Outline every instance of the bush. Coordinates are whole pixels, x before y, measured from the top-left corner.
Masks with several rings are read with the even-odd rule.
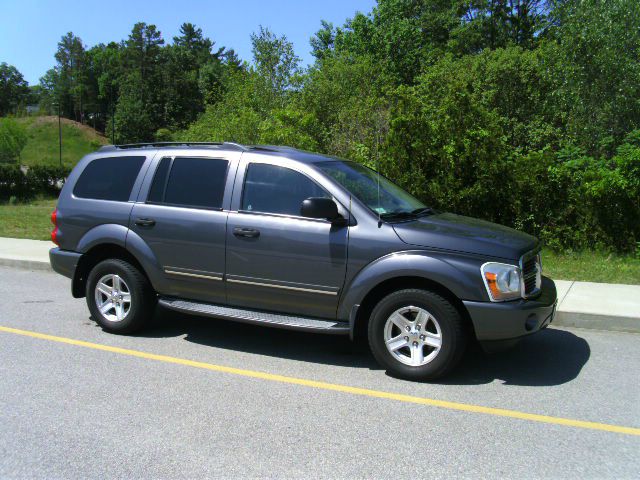
[[[155,140],[159,142],[167,142],[172,141],[172,131],[166,128],[161,128],[159,129],[158,129],[155,136]]]
[[[26,198],[26,177],[23,173],[18,165],[12,164],[0,164],[0,200],[7,200],[11,197],[14,196],[18,198]]]
[[[25,146],[27,142],[27,137],[25,128],[21,125],[12,119],[6,118],[4,119],[0,119],[0,162],[12,162],[18,159],[22,150]]]
[[[70,172],[70,169],[66,167],[48,166],[34,166],[29,169],[26,175],[27,182],[34,195],[43,194],[41,195],[57,196]]]
[[[18,165],[4,165],[0,164],[0,201],[6,201],[13,197],[22,201],[27,200],[39,195],[48,196],[57,196],[66,178],[70,174],[70,169],[63,167],[37,166],[29,168],[25,175]]]
[[[621,251],[633,251],[640,240],[640,147],[633,143],[640,138],[640,132],[632,132],[611,160],[596,159],[585,154],[584,150],[574,147],[567,147],[557,152],[538,152],[518,157],[515,162],[513,174],[516,179],[514,194],[517,199],[517,214],[512,223],[516,227],[540,237],[549,246],[556,249],[569,248],[573,249],[594,248],[615,249]]]
[[[539,60],[535,54],[514,48],[483,53],[471,59],[444,58],[417,79],[416,85],[398,87],[393,94],[393,109],[380,164],[384,173],[395,180],[430,206],[511,226],[540,237],[548,246],[558,249],[598,249],[634,251],[640,239],[640,130],[632,131],[610,157],[589,155],[587,150],[557,135],[550,109],[525,88]],[[550,87],[543,76],[530,80],[538,85],[535,90],[547,91]]]

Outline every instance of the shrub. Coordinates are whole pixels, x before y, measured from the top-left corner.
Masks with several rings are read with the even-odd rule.
[[[70,172],[70,169],[66,167],[48,166],[34,166],[29,169],[26,175],[27,182],[34,195],[43,194],[41,195],[57,196],[66,179]]]
[[[19,158],[20,153],[27,143],[27,137],[25,128],[14,120],[12,119],[6,118],[4,119],[0,119],[0,162],[13,162]]]
[[[516,180],[515,196],[518,200],[516,217],[512,224],[516,227],[538,236],[551,248],[600,248],[633,251],[640,239],[640,147],[633,143],[640,138],[640,132],[632,132],[611,160],[596,159],[585,154],[584,150],[574,147],[567,147],[557,152],[536,152],[516,158],[513,173]]]
[[[27,200],[38,195],[50,196],[54,196],[58,195],[63,184],[71,169],[63,167],[35,166],[30,168],[25,174],[18,165],[4,165],[0,164],[0,200],[6,201],[13,197],[19,200]]]
[[[7,200],[11,197],[14,196],[18,198],[26,198],[26,177],[23,173],[18,165],[14,164],[0,164],[0,200]]]
[[[168,141],[172,141],[172,131],[166,128],[161,128],[157,130],[155,137],[156,141],[163,142]]]

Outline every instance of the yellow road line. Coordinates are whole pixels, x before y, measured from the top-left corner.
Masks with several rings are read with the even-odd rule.
[[[277,382],[297,385],[357,395],[437,407],[445,409],[491,415],[572,427],[640,436],[640,428],[629,427],[528,413],[506,409],[486,407],[477,405],[446,401],[362,388],[286,376],[224,366],[190,360],[100,344],[24,330],[0,326],[0,332],[4,332],[98,350],[163,362],[203,369],[212,371]]]

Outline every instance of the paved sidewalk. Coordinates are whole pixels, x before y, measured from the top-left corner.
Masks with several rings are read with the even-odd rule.
[[[38,270],[51,270],[49,262],[49,250],[55,246],[52,242],[35,240],[6,238],[7,237],[0,237],[0,266],[12,266],[29,269]]]
[[[608,330],[640,333],[640,285],[626,285],[556,280],[559,302],[554,325],[602,330]],[[55,245],[48,241],[15,239],[0,237],[0,266],[12,266],[26,269],[41,270],[50,270],[48,251]]]

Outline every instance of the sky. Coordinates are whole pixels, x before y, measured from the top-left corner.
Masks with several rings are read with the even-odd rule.
[[[216,47],[233,48],[242,60],[251,60],[250,34],[258,29],[259,25],[270,28],[275,34],[284,35],[293,42],[296,53],[305,65],[313,62],[309,39],[321,26],[320,21],[324,19],[339,27],[357,11],[369,13],[375,4],[375,0],[229,0],[225,1],[215,0],[132,0],[82,1],[60,0],[53,1],[21,0],[0,0],[0,60],[16,67],[31,85],[37,84],[46,71],[55,65],[54,54],[61,36],[70,31],[81,38],[87,49],[96,44],[126,39],[135,23],[141,21],[157,26],[166,42],[172,41],[182,23],[190,22],[201,28],[204,35],[216,42]]]

